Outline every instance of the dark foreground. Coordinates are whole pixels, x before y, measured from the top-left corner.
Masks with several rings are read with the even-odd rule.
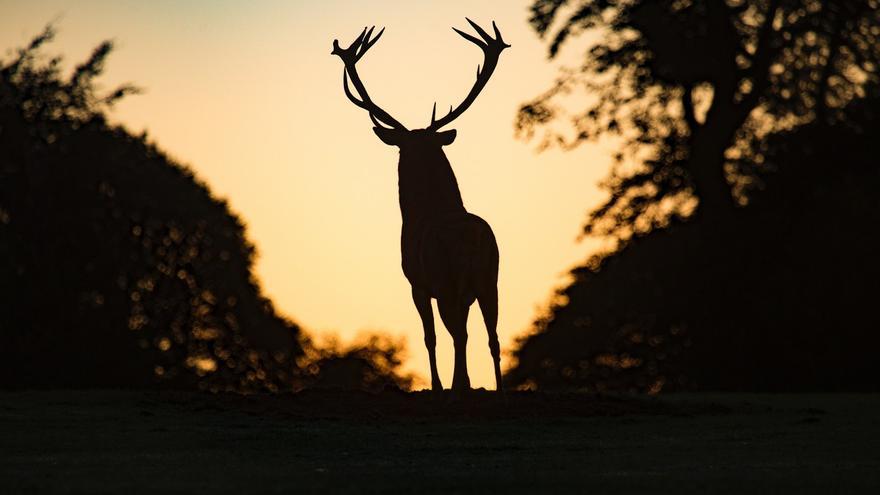
[[[284,493],[539,493],[566,492],[589,493],[876,493],[880,485],[880,395],[679,395],[661,399],[515,393],[506,405],[487,393],[476,393],[469,400],[451,404],[425,393],[372,396],[324,392],[285,397],[243,397],[164,392],[66,391],[62,392],[0,392],[0,492],[5,493]]]

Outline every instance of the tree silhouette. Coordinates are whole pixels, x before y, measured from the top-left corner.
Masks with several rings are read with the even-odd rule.
[[[536,0],[532,7],[532,25],[541,36],[551,35],[550,57],[574,36],[592,30],[600,35],[580,69],[563,73],[554,87],[521,109],[517,128],[526,137],[544,129],[544,143],[571,146],[602,137],[618,136],[624,149],[606,184],[610,198],[590,215],[584,233],[614,236],[622,241],[616,251],[597,255],[572,272],[573,279],[514,352],[517,363],[506,376],[513,386],[548,388],[626,389],[652,392],[695,388],[733,390],[877,390],[880,372],[872,356],[880,339],[870,328],[880,266],[874,254],[873,227],[880,218],[877,118],[880,107],[880,82],[878,78],[880,3],[873,1],[770,0],[690,1]],[[586,87],[588,108],[572,111],[566,96]],[[574,137],[564,137],[553,123],[563,117],[573,117]]]
[[[831,124],[843,118],[841,112],[852,100],[864,97],[866,86],[878,83],[880,3],[874,0],[534,0],[530,22],[537,33],[550,38],[549,53],[553,58],[570,39],[588,32],[599,35],[580,68],[565,71],[551,89],[520,109],[517,127],[523,137],[544,129],[543,145],[558,143],[571,146],[607,135],[622,138],[623,152],[605,185],[611,195],[607,201],[591,213],[584,229],[587,234],[612,235],[622,239],[691,215],[696,210],[708,223],[725,219],[738,203],[745,203],[766,169],[760,143],[771,133],[818,121]],[[564,97],[583,88],[587,91],[588,108],[571,110]],[[572,118],[573,136],[553,129],[552,121]]]
[[[118,99],[137,90],[127,85],[100,95],[93,84],[113,46],[108,41],[99,45],[88,60],[76,67],[70,77],[61,76],[61,57],[47,58],[39,51],[55,34],[50,26],[10,61],[0,64],[0,309],[0,386],[153,386],[200,387],[215,390],[275,390],[295,387],[300,373],[295,361],[303,356],[298,326],[276,315],[270,302],[261,295],[252,274],[253,247],[244,237],[244,224],[183,165],[174,162],[144,137],[105,122],[104,111]]]
[[[880,268],[876,253],[876,225],[880,224],[880,170],[876,158],[880,152],[880,88],[872,86],[865,97],[837,110],[840,118],[833,123],[818,121],[766,136],[759,152],[776,172],[765,177],[765,190],[753,193],[750,205],[716,227],[708,238],[701,222],[680,223],[631,239],[617,252],[596,256],[573,272],[573,283],[561,290],[557,301],[536,324],[535,333],[522,339],[514,353],[516,364],[506,377],[511,385],[542,388],[583,388],[591,390],[634,390],[650,392],[693,389],[791,391],[824,390],[877,390],[880,385],[880,369],[874,356],[880,344],[874,312]]]

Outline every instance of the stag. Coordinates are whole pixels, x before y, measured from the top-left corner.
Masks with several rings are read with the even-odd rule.
[[[432,390],[443,390],[436,363],[436,338],[431,300],[436,299],[441,319],[453,339],[455,354],[452,390],[458,392],[471,389],[466,360],[467,330],[466,325],[470,306],[477,300],[488,332],[488,341],[493,362],[497,390],[502,391],[499,343],[497,333],[498,301],[497,285],[499,254],[493,231],[486,221],[465,209],[454,173],[442,148],[452,143],[457,135],[455,130],[440,131],[469,108],[491,77],[502,51],[508,47],[493,21],[494,37],[468,18],[479,38],[454,28],[459,35],[480,47],[484,55],[484,63],[477,70],[476,82],[461,104],[440,119],[436,119],[436,102],[432,111],[431,122],[426,128],[409,130],[372,100],[358,74],[356,64],[381,37],[384,28],[373,38],[374,28],[364,29],[348,48],[343,48],[334,39],[332,54],[340,57],[344,64],[343,87],[348,100],[367,112],[374,125],[373,130],[382,142],[399,148],[398,179],[400,208],[402,217],[401,251],[403,272],[412,287],[412,298],[423,324],[425,344],[429,355]]]

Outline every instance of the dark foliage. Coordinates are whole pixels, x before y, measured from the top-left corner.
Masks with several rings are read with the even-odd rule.
[[[619,137],[624,148],[605,186],[610,195],[607,201],[590,214],[584,232],[625,239],[698,213],[720,221],[730,214],[737,203],[745,205],[767,167],[759,149],[771,133],[816,121],[831,123],[841,121],[841,111],[849,102],[866,96],[866,87],[878,84],[880,56],[880,3],[876,0],[534,0],[530,22],[539,35],[549,38],[549,53],[552,58],[573,38],[588,31],[598,36],[578,69],[565,71],[550,90],[522,107],[516,127],[524,137],[544,129],[544,146],[557,142],[567,147],[602,137]],[[566,96],[586,92],[586,108],[567,103]],[[560,120],[571,123],[574,132],[560,132],[550,124]]]
[[[128,85],[98,96],[94,83],[112,46],[106,41],[66,79],[60,72],[60,58],[45,59],[39,49],[54,36],[50,27],[10,61],[0,64],[0,340],[0,387],[52,386],[174,386],[243,391],[288,389],[297,385],[296,360],[302,356],[299,327],[277,316],[270,302],[261,295],[251,273],[254,248],[245,238],[242,222],[183,166],[174,162],[142,136],[133,136],[124,129],[107,124],[103,112],[111,103],[136,90]]]
[[[760,151],[778,172],[765,177],[766,189],[754,194],[751,205],[726,222],[712,224],[701,218],[633,238],[618,252],[596,257],[573,273],[574,278],[544,319],[537,323],[537,333],[522,340],[515,354],[518,362],[506,378],[514,385],[546,389],[561,388],[650,391],[699,389],[788,391],[805,390],[880,390],[880,369],[876,355],[880,342],[874,306],[880,289],[880,263],[877,259],[877,227],[880,223],[880,166],[880,94],[848,105],[843,121],[832,124],[818,122],[768,136]]]
[[[515,386],[649,391],[693,389],[750,390],[878,390],[880,371],[873,356],[880,339],[873,327],[871,306],[880,273],[873,230],[880,220],[877,115],[880,110],[880,3],[875,0],[572,0],[535,0],[531,24],[542,37],[556,31],[550,43],[551,57],[572,37],[590,29],[600,35],[580,69],[565,73],[551,90],[520,110],[519,130],[529,137],[540,127],[568,147],[603,136],[618,136],[625,149],[606,184],[610,199],[590,214],[584,233],[620,239],[617,251],[597,256],[573,272],[574,279],[515,352],[518,362],[507,377]],[[569,113],[559,98],[585,87],[590,107]],[[577,132],[570,140],[561,139],[548,125],[568,114]]]
[[[386,390],[411,390],[415,378],[410,374],[404,374],[401,370],[405,352],[405,342],[396,341],[382,334],[373,334],[362,337],[350,345],[344,346],[334,339],[322,345],[313,345],[310,340],[305,342],[305,354],[301,364],[304,371],[303,388],[377,393]]]

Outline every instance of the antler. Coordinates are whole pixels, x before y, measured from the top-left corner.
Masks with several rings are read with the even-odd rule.
[[[492,22],[495,38],[493,38],[477,24],[466,17],[467,22],[477,31],[482,40],[453,27],[456,32],[464,38],[480,47],[484,53],[484,63],[481,69],[478,64],[476,82],[464,101],[453,110],[450,106],[450,113],[436,121],[436,102],[432,112],[431,123],[427,128],[435,131],[452,122],[470,106],[488,82],[497,64],[500,55],[503,50],[510,47],[502,38],[501,34],[494,21]]]
[[[349,47],[344,49],[340,47],[338,40],[334,40],[331,54],[340,56],[344,64],[343,79],[343,85],[346,96],[357,106],[368,111],[370,117],[374,124],[381,127],[380,121],[394,128],[406,130],[404,126],[372,101],[359,77],[356,67],[356,63],[379,39],[384,32],[384,28],[373,38],[371,38],[375,25],[369,29],[365,28]],[[349,88],[348,81],[349,77],[360,98],[356,98]]]

